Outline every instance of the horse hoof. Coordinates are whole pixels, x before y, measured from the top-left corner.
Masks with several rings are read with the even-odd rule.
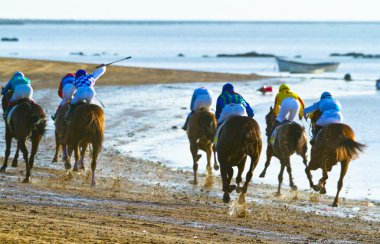
[[[65,164],[65,168],[66,170],[70,170],[71,168],[71,164],[67,162]]]
[[[0,168],[0,172],[5,172],[6,170],[6,166],[5,168],[4,166]]]
[[[223,198],[223,202],[225,203],[229,203],[230,201],[230,195],[228,193],[224,193]]]
[[[219,165],[215,164],[214,165],[214,170],[217,171],[219,170]]]
[[[58,158],[56,157],[54,157],[51,162],[54,163],[58,162]]]
[[[196,180],[190,180],[190,183],[194,185],[197,185],[198,183],[198,181]]]
[[[292,191],[293,190],[297,190],[297,186],[296,185],[292,185],[294,186],[291,186]]]
[[[336,202],[335,201],[332,205],[332,207],[339,207],[338,203]]]
[[[326,194],[326,190],[327,189],[324,188],[320,189],[320,194]]]
[[[237,186],[235,185],[230,185],[229,188],[229,193],[230,193],[237,189]]]
[[[17,162],[12,162],[11,167],[18,167],[18,162],[16,161]]]
[[[29,178],[26,178],[21,182],[25,183],[29,183],[30,182]]]
[[[79,172],[78,167],[74,166],[76,167],[73,167],[73,172],[78,172],[78,170]]]
[[[265,177],[265,173],[263,171],[259,176],[260,178],[264,178]]]
[[[96,185],[96,183],[97,182],[93,181],[92,180],[91,187],[95,187]]]
[[[276,197],[280,197],[282,195],[281,192],[276,192],[275,195]]]

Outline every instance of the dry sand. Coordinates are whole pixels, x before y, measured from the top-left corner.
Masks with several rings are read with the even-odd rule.
[[[107,71],[102,78],[97,81],[96,85],[129,85],[146,84],[169,83],[205,82],[226,81],[231,81],[254,80],[265,78],[265,77],[253,74],[246,75],[244,74],[217,73],[213,72],[202,72],[178,70],[146,68],[115,66],[108,66]],[[57,87],[61,78],[69,72],[74,73],[79,69],[85,69],[91,72],[98,66],[94,64],[86,64],[63,62],[59,62],[23,59],[0,58],[0,80],[4,81],[8,81],[15,71],[22,71],[26,76],[32,80],[33,88],[53,88]]]
[[[246,205],[239,206],[234,202],[229,205],[223,204],[220,180],[217,176],[200,174],[197,187],[189,183],[192,178],[192,172],[176,171],[160,164],[141,159],[130,158],[122,155],[110,148],[104,148],[98,161],[97,177],[97,186],[92,188],[88,171],[66,175],[62,162],[49,167],[40,167],[49,163],[53,156],[54,144],[52,131],[49,130],[40,147],[32,173],[32,183],[24,184],[19,181],[26,170],[23,162],[16,168],[8,168],[8,173],[0,173],[0,242],[25,243],[74,242],[78,243],[91,242],[131,242],[176,243],[233,242],[282,243],[286,242],[299,243],[332,242],[355,243],[360,242],[377,243],[380,239],[380,223],[365,220],[359,216],[347,218],[320,215],[313,211],[306,213],[292,208],[292,202],[301,201],[310,206],[332,202],[331,198],[317,196],[308,192],[298,192],[295,199],[295,193],[285,189],[282,198],[274,197],[275,187],[264,185],[251,184],[248,190]],[[0,69],[13,67],[10,73],[1,73],[1,79],[8,78],[14,70],[21,70],[28,74],[29,70],[35,70],[29,74],[43,87],[57,82],[65,69],[55,62],[16,60],[7,60],[1,59]],[[154,81],[160,80],[163,73],[168,75],[161,79],[168,81],[191,81],[194,74],[205,74],[194,72],[180,71],[165,71],[146,69],[114,67],[116,74],[112,84],[119,84],[117,79],[134,70],[134,76],[130,75],[129,82],[122,84],[130,84],[154,77]],[[341,201],[347,207],[359,206],[359,201]],[[106,177],[102,172],[109,170],[115,173],[113,177]],[[109,72],[109,76],[102,82],[109,84],[114,72]],[[63,72],[48,73],[47,69],[55,69],[54,67]],[[52,83],[46,82],[43,77],[51,77]],[[67,67],[79,67],[72,64],[66,63]],[[221,81],[224,74],[216,74]],[[145,71],[152,72],[145,78]],[[34,68],[42,66],[38,73]],[[232,199],[236,198],[236,193],[232,193]],[[56,106],[49,104],[41,104],[45,106]],[[18,67],[17,63],[26,65]],[[52,102],[46,98],[46,103]],[[4,143],[2,137],[0,143]],[[0,130],[4,129],[2,124]]]

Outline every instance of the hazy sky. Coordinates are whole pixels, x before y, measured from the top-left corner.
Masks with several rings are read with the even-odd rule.
[[[137,0],[133,1],[129,0],[2,0],[0,10],[0,18],[7,18],[18,19],[22,18],[33,19],[64,19],[119,20],[326,20],[359,21],[380,21],[379,6],[380,8],[380,0]]]

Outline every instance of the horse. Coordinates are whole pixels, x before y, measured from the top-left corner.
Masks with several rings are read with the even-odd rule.
[[[71,145],[74,152],[75,162],[74,169],[77,167],[80,156],[80,154],[83,159],[88,143],[92,145],[92,162],[91,160],[92,178],[91,185],[95,187],[95,176],[96,162],[99,154],[101,150],[104,137],[105,119],[104,111],[96,104],[91,104],[83,103],[77,105],[70,115],[70,119],[68,123],[68,127],[65,138],[65,144]],[[71,165],[68,158],[65,163],[66,168],[68,171],[71,167]]]
[[[219,138],[216,145],[216,149],[220,166],[220,171],[222,179],[224,193],[223,198],[224,203],[228,203],[230,200],[230,193],[235,190],[239,193],[241,192],[240,199],[245,199],[245,195],[247,191],[248,185],[252,178],[253,172],[258,163],[262,148],[262,142],[260,130],[258,123],[252,118],[245,116],[232,116],[226,120],[220,129]],[[246,180],[243,187],[239,187],[242,181],[242,174],[244,170],[247,157],[248,155],[251,160],[250,167],[246,175]],[[231,180],[233,176],[233,166],[238,166],[238,173],[236,179],[237,186],[235,185],[231,185]]]
[[[202,109],[197,111],[192,115],[190,119],[187,133],[190,144],[190,150],[192,155],[193,161],[194,180],[193,183],[197,185],[197,176],[198,162],[202,155],[198,153],[198,149],[205,151],[207,155],[207,165],[206,167],[208,172],[211,172],[211,157],[213,146],[213,138],[215,137],[217,121],[214,114],[204,109]],[[217,170],[220,168],[215,160],[214,165],[214,169]],[[215,157],[215,150],[214,155]]]
[[[15,157],[12,166],[17,166],[18,149],[22,151],[26,166],[26,175],[23,182],[27,184],[30,180],[31,170],[34,164],[34,158],[38,150],[39,144],[43,135],[45,134],[47,121],[45,113],[39,105],[28,99],[22,99],[17,101],[13,108],[13,112],[8,114],[8,116],[12,116],[8,119],[9,123],[5,120],[5,136],[6,146],[4,163],[0,169],[0,171],[4,172],[8,165],[7,161],[10,154],[10,150],[12,138],[17,139],[17,148]],[[2,108],[4,112],[13,93],[9,92],[2,97]],[[26,145],[27,139],[30,139],[32,144],[30,157],[28,159],[28,151]]]
[[[283,179],[283,173],[286,166],[286,168],[289,176],[290,188],[296,191],[297,187],[294,183],[292,175],[292,171],[290,161],[290,156],[295,153],[299,155],[303,158],[303,162],[307,167],[307,138],[305,130],[302,126],[297,123],[285,122],[278,126],[276,136],[272,145],[271,139],[272,135],[271,133],[273,125],[275,121],[275,117],[274,111],[272,107],[270,107],[270,111],[266,116],[266,126],[267,142],[268,140],[266,153],[267,157],[265,167],[259,177],[265,177],[267,168],[269,167],[272,156],[276,157],[280,160],[281,166],[280,172],[278,176],[279,185],[278,186],[277,195],[281,195],[281,186]]]
[[[366,146],[367,145],[355,141],[355,134],[351,127],[342,123],[335,123],[326,126],[320,130],[311,149],[311,158],[309,164],[306,168],[305,171],[312,189],[318,191],[322,194],[326,193],[325,183],[328,178],[328,172],[330,172],[333,166],[340,162],[341,168],[340,177],[337,186],[337,192],[332,205],[334,207],[338,207],[338,200],[339,194],[343,185],[343,179],[348,169],[350,161],[356,159]],[[310,171],[320,169],[322,169],[322,177],[319,181],[318,185],[314,185]],[[321,115],[321,113],[318,109],[312,116],[312,126],[314,127],[318,119]]]

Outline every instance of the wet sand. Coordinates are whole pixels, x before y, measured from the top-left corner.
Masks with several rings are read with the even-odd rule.
[[[62,162],[50,163],[54,153],[53,129],[50,123],[46,136],[41,144],[32,173],[32,183],[26,184],[20,183],[26,169],[20,158],[18,168],[9,167],[6,173],[0,173],[0,242],[92,242],[157,242],[161,243],[246,242],[268,243],[353,242],[376,243],[380,238],[380,220],[368,220],[366,212],[378,211],[379,206],[374,206],[365,201],[341,199],[341,205],[348,209],[360,208],[355,214],[350,213],[343,217],[333,215],[334,209],[328,206],[332,203],[332,198],[307,191],[291,191],[284,186],[282,197],[273,196],[277,187],[269,185],[250,183],[245,204],[237,204],[237,193],[231,193],[232,203],[228,205],[222,202],[221,181],[219,176],[200,174],[198,186],[191,185],[192,172],[171,169],[161,164],[142,159],[128,157],[122,154],[107,143],[99,157],[97,171],[97,186],[90,188],[90,177],[88,171],[66,174]],[[54,90],[50,90],[38,100],[45,109],[54,110],[56,98],[51,96]],[[308,211],[292,207],[295,203],[308,207]],[[112,124],[118,122],[107,123],[107,130],[113,130]],[[4,146],[4,138],[0,137],[0,143]],[[4,126],[1,122],[0,131],[4,131]],[[203,160],[199,167],[205,167]],[[261,169],[256,169],[255,174]]]

